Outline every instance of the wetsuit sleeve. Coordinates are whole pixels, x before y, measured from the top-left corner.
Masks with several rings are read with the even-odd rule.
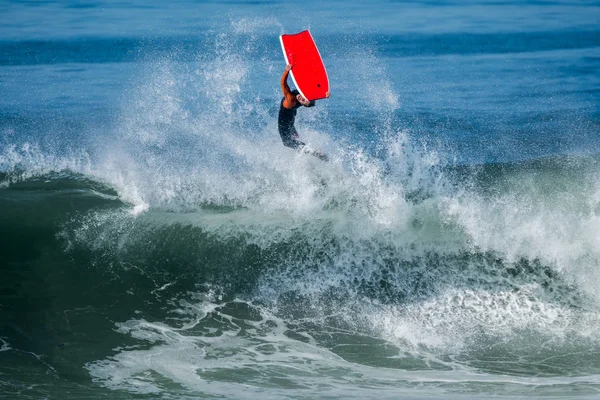
[[[283,74],[281,80],[281,86],[283,94],[285,98],[284,102],[283,104],[285,108],[292,109],[295,104],[297,100],[291,91],[288,85],[287,80],[289,73],[289,69],[286,68],[286,69]]]

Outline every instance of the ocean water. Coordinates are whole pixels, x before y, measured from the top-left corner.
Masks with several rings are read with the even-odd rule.
[[[186,399],[204,398],[259,399],[376,399],[593,398],[600,397],[600,2],[575,0],[305,1],[0,1],[0,399]],[[296,125],[303,141],[330,154],[328,164],[282,146],[276,122],[284,63],[278,36],[310,28],[330,74],[331,98],[299,112]]]

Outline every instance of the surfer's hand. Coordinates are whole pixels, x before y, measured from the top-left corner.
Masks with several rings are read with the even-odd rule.
[[[329,91],[325,93],[327,94],[325,94],[326,98],[329,98],[330,96],[330,92]]]
[[[287,64],[285,69],[286,71],[290,71],[292,69],[293,65],[291,64]]]

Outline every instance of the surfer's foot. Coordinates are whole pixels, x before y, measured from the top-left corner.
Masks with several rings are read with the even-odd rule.
[[[329,158],[325,153],[317,151],[312,154],[314,155],[320,159],[324,161],[329,161]]]
[[[304,146],[304,145],[297,150],[301,151],[305,154],[309,154],[319,158],[320,159],[324,161],[329,161],[329,157],[325,153],[311,149],[309,146]]]

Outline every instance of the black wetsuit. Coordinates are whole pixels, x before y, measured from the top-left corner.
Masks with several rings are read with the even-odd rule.
[[[296,105],[292,109],[288,109],[283,106],[284,98],[283,98],[280,105],[278,120],[278,129],[284,145],[291,148],[296,149],[301,148],[306,144],[298,140],[299,136],[294,126],[295,118],[298,108],[303,105],[297,101]]]

